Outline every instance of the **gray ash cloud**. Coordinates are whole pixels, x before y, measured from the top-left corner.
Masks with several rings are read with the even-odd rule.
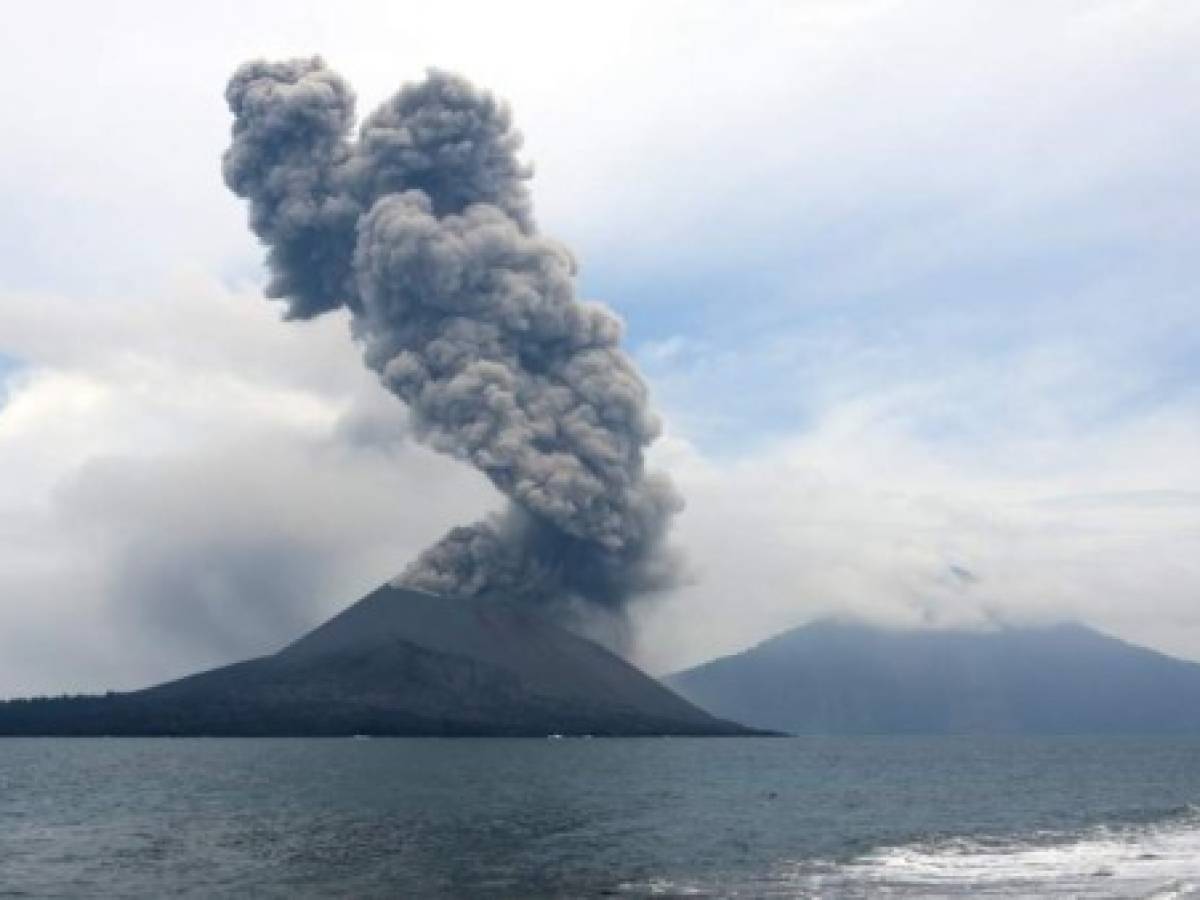
[[[608,308],[576,297],[575,262],[567,248],[537,232],[527,185],[532,171],[516,158],[521,142],[506,105],[454,75],[432,69],[422,82],[404,87],[365,120],[353,140],[354,94],[342,78],[316,59],[245,63],[225,91],[235,124],[223,167],[228,187],[249,202],[251,228],[267,247],[268,296],[286,301],[288,319],[306,319],[346,306],[367,364],[409,408],[416,433],[431,446],[477,466],[509,500],[502,513],[456,529],[421,554],[399,578],[408,585],[447,595],[498,594],[542,604],[590,604],[618,612],[631,597],[672,584],[677,567],[664,539],[680,500],[667,477],[645,471],[644,452],[660,431],[641,376],[621,347],[622,324]]]

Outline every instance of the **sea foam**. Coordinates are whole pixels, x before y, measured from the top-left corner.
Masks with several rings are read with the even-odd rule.
[[[931,897],[960,895],[1152,897],[1161,898],[1200,897],[1200,809],[1187,806],[1153,822],[1098,826],[1076,833],[1046,831],[1007,837],[948,838],[881,848],[820,873],[796,879],[813,892],[877,893]]]

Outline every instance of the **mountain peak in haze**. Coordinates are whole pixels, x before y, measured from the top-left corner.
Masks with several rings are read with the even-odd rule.
[[[989,630],[945,629],[900,630],[843,617],[820,619],[773,637],[745,651],[670,676],[664,680],[684,696],[718,716],[727,716],[754,726],[810,734],[888,733],[1200,733],[1200,666],[1120,641],[1081,623],[1067,622],[1035,627],[1000,626]]]

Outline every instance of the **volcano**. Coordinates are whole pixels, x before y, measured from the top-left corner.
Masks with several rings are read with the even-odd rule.
[[[1200,734],[1200,665],[1124,642],[1079,623],[977,630],[888,628],[850,619],[822,619],[781,634],[747,650],[667,677],[666,683],[717,716],[731,716],[755,726],[803,734]]]
[[[705,713],[609,651],[556,625],[537,611],[493,599],[449,599],[386,584],[279,652],[130,693],[0,702],[0,735],[326,736],[355,735],[440,736],[652,735],[731,735],[759,733]]]

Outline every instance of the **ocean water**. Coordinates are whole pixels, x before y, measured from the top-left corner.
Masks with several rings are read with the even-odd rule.
[[[881,738],[460,740],[0,739],[0,896],[215,897],[537,897],[644,896],[783,897],[969,896],[1200,897],[1200,740],[1132,738]]]

